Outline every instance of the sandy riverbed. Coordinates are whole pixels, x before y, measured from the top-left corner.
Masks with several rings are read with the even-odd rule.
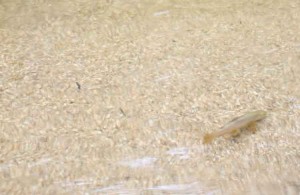
[[[197,194],[298,194],[300,190],[300,86],[300,1],[277,0],[255,1],[238,0],[222,1],[188,1],[184,3],[178,0],[144,1],[108,1],[77,0],[31,1],[12,0],[0,2],[0,194]],[[258,124],[258,132],[252,135],[246,132],[235,140],[219,139],[210,146],[202,145],[202,138],[205,133],[218,130],[227,121],[245,112],[258,109],[268,110],[268,117]]]

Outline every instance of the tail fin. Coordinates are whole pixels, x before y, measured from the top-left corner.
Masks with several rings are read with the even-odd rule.
[[[206,144],[210,144],[214,138],[215,137],[211,134],[206,134],[205,136],[204,134],[203,143]]]

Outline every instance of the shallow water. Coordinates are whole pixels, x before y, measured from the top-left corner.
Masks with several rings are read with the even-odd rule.
[[[299,92],[300,20],[300,4],[296,1],[269,1],[259,2],[237,1],[156,1],[76,1],[13,1],[0,2],[0,129],[0,193],[45,194],[263,194],[299,194],[300,169]],[[254,110],[266,110],[269,116],[258,124],[258,131],[255,135],[245,131],[238,139],[219,139],[211,145],[206,146],[202,144],[203,135],[208,132],[216,131],[227,122],[245,112]]]

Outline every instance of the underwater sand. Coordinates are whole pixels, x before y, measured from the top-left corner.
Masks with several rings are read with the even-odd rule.
[[[295,195],[300,193],[300,27],[300,1],[276,0],[257,1],[235,0],[226,1],[222,0],[181,1],[177,0],[143,1],[134,0],[120,1],[67,0],[37,1],[10,0],[0,2],[0,194],[282,194]],[[204,134],[218,129],[233,118],[251,110],[265,110],[269,113],[266,119],[258,123],[258,130],[256,134],[245,132],[236,140],[219,138],[212,145],[202,145],[202,139]]]

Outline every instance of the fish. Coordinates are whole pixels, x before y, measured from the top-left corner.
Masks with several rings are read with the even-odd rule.
[[[249,130],[253,133],[257,132],[256,123],[259,121],[267,117],[267,112],[262,110],[258,110],[256,111],[248,112],[241,116],[235,118],[230,121],[221,128],[220,131],[205,134],[203,138],[203,142],[204,144],[208,144],[212,143],[213,140],[219,137],[227,135],[234,137],[236,137],[240,135],[241,131],[241,129],[247,128]]]

